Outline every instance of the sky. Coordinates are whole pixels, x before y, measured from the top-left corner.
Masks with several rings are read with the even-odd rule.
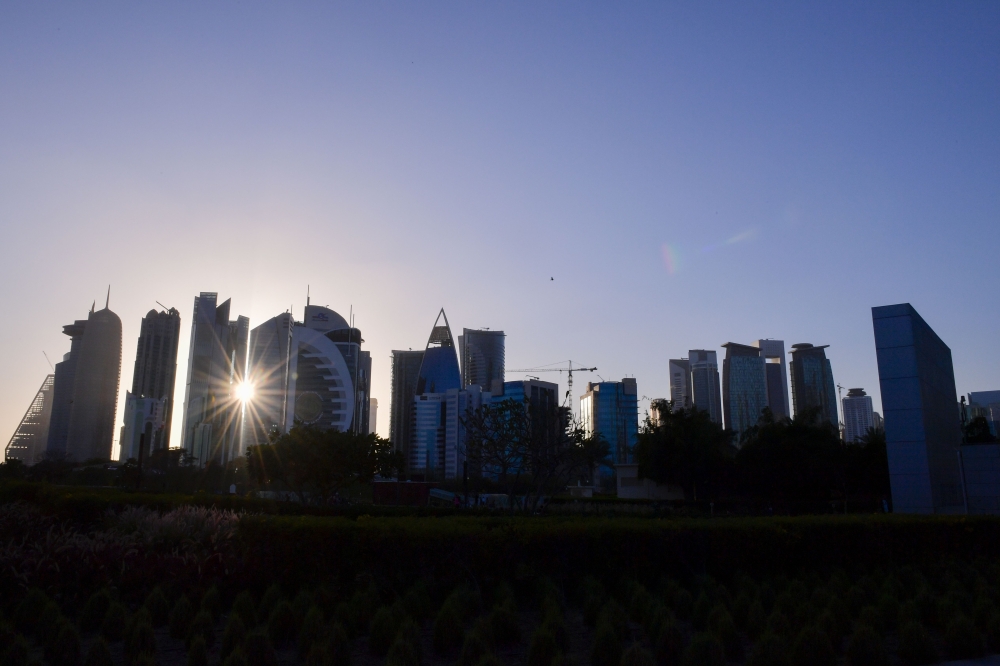
[[[177,445],[193,300],[200,291],[215,291],[255,325],[290,308],[300,318],[307,293],[346,316],[352,309],[373,359],[373,394],[379,401],[378,431],[388,435],[391,349],[422,348],[442,306],[457,336],[462,327],[505,330],[507,368],[530,368],[568,360],[599,369],[576,377],[576,397],[587,382],[636,377],[641,398],[669,397],[667,362],[692,350],[768,338],[827,345],[837,383],[866,389],[880,406],[870,307],[909,301],[952,349],[959,393],[1000,388],[1000,311],[995,306],[1000,195],[1000,2],[672,2],[2,3],[0,15],[0,303],[9,323],[0,329],[0,439],[9,438],[49,369],[70,348],[61,326],[82,318],[111,287],[110,306],[124,321],[120,413],[131,381],[140,320],[159,300],[182,315],[174,436]]]

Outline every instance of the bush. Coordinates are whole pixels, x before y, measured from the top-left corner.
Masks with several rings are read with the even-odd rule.
[[[248,591],[242,591],[234,600],[231,609],[230,614],[239,616],[245,627],[249,630],[256,627],[258,623],[256,609],[252,596]],[[247,654],[248,659],[252,659],[251,655]]]
[[[308,611],[305,615],[298,637],[299,655],[303,658],[308,656],[314,644],[319,641],[325,632],[326,626],[326,622],[322,611],[319,607],[314,605]]]
[[[492,634],[495,641],[498,645],[509,645],[519,642],[521,638],[521,630],[519,618],[513,606],[509,602],[505,604],[495,607],[488,617]]]
[[[707,628],[708,618],[713,609],[714,605],[706,593],[702,591],[697,598],[692,609],[692,623],[696,631],[702,631]]]
[[[222,666],[248,666],[248,661],[242,649],[238,648],[232,652],[221,662]]]
[[[275,607],[268,620],[268,632],[274,644],[283,647],[289,644],[295,639],[298,627],[295,614],[290,604],[286,601],[281,601]]]
[[[783,639],[772,634],[765,634],[753,645],[746,662],[746,666],[789,666],[790,662],[787,645]]]
[[[24,636],[18,633],[11,639],[9,643],[0,648],[0,663],[3,666],[25,666],[29,663],[30,651],[30,647]]]
[[[208,663],[207,648],[205,641],[201,636],[196,636],[191,642],[188,648],[187,659],[187,666],[207,666]]]
[[[244,644],[244,652],[247,662],[247,666],[277,666],[277,659],[273,645],[267,633],[260,628],[249,633],[246,638]]]
[[[81,658],[81,643],[79,633],[72,624],[64,620],[60,625],[55,641],[50,652],[47,648],[46,653],[50,666],[78,666]]]
[[[332,627],[327,640],[322,643],[318,642],[314,644],[307,657],[306,662],[307,666],[350,666],[351,660],[351,647],[346,631],[342,625],[335,623]],[[390,656],[393,650],[390,649]]]
[[[113,601],[110,593],[107,588],[103,588],[91,596],[84,605],[79,616],[79,625],[82,631],[88,632],[95,631],[99,629],[107,612]]]
[[[222,613],[222,605],[221,596],[216,586],[212,585],[203,596],[200,605],[201,609],[206,611],[212,616],[213,620],[218,620]]]
[[[128,620],[128,612],[124,605],[120,603],[114,602],[108,609],[101,624],[100,633],[108,642],[117,642],[124,638],[125,627]]]
[[[114,666],[112,656],[107,642],[102,638],[98,637],[91,645],[84,661],[84,666]]]
[[[609,621],[599,621],[591,654],[591,666],[618,666],[622,656],[622,642],[621,635]],[[547,633],[554,645],[556,640]]]
[[[397,638],[393,643],[388,652],[385,664],[388,666],[419,666],[421,661],[418,653],[411,642]]]
[[[410,587],[403,599],[403,604],[407,613],[418,621],[422,621],[430,618],[433,612],[432,601],[425,581],[420,580]]]
[[[543,629],[538,629],[533,633],[530,643],[527,656],[527,666],[554,666],[560,654],[555,638],[551,633]]]
[[[904,666],[921,666],[927,664],[933,664],[939,661],[937,651],[926,629],[920,624],[916,622],[911,622],[903,626],[900,632],[898,653],[900,660]]]
[[[683,637],[679,629],[673,621],[668,621],[661,628],[655,642],[655,655],[657,663],[663,666],[679,666],[683,655]]]
[[[723,645],[727,659],[734,661],[741,661],[743,658],[743,643],[733,623],[730,615],[723,610],[723,613],[717,616],[712,623],[712,630],[719,639]]]
[[[707,632],[702,632],[695,635],[684,654],[683,662],[684,666],[726,666],[726,660],[724,648],[722,644],[714,634]]]
[[[753,600],[747,592],[744,591],[739,593],[734,602],[732,608],[732,615],[734,623],[739,629],[745,629],[747,622],[750,609],[753,604]]]
[[[269,618],[274,610],[280,602],[285,599],[280,587],[276,584],[272,584],[265,592],[261,599],[260,603],[257,609],[257,616],[261,618]]]
[[[307,590],[300,590],[293,600],[291,604],[297,623],[301,624],[305,616],[316,602],[316,595]]]
[[[883,595],[879,600],[877,607],[879,618],[884,631],[889,631],[897,629],[900,610],[900,603],[895,597],[887,595]]]
[[[355,635],[359,635],[368,629],[376,611],[380,605],[378,592],[372,585],[366,589],[355,592],[348,603],[346,620],[351,626],[344,625]]]
[[[579,589],[580,605],[583,612],[584,620],[590,627],[596,624],[597,618],[604,604],[606,596],[606,591],[603,585],[596,579],[591,576],[587,576],[582,581]]]
[[[485,655],[492,651],[491,641],[484,631],[475,628],[467,634],[463,642],[458,662],[458,666],[473,666]]]
[[[973,622],[967,616],[959,615],[948,624],[945,637],[949,657],[953,659],[969,659],[983,656],[984,650],[982,637]]]
[[[159,627],[163,626],[168,622],[170,607],[167,599],[161,588],[157,586],[152,591],[146,599],[144,605],[150,616],[153,627]]]
[[[866,626],[871,628],[879,634],[883,634],[886,630],[879,613],[876,607],[868,605],[862,608],[856,622],[858,626]]]
[[[246,629],[240,617],[236,615],[230,615],[225,626],[221,643],[219,656],[220,660],[224,660],[235,650],[241,647],[246,637]]]
[[[987,646],[992,653],[1000,652],[1000,612],[993,615],[987,623],[985,630]]]
[[[690,620],[694,603],[693,598],[689,591],[681,589],[675,596],[674,601],[674,611],[677,618],[681,620]]]
[[[191,624],[187,642],[198,636],[203,638],[207,647],[211,647],[214,642],[215,634],[215,621],[209,611],[205,610],[200,610],[194,618]]]
[[[603,624],[607,625],[613,630],[620,641],[625,640],[628,627],[628,617],[623,608],[613,599],[608,601],[602,609],[598,617],[597,626],[599,627]]]
[[[194,608],[190,601],[186,596],[182,595],[174,605],[169,617],[169,626],[171,638],[180,639],[186,638],[189,633],[190,629],[195,613]]]
[[[645,587],[640,585],[636,589],[632,596],[629,606],[629,612],[632,619],[636,622],[641,624],[645,624],[653,607],[655,600]]]
[[[837,660],[828,635],[818,628],[814,627],[807,627],[800,632],[793,645],[791,655],[792,666],[834,666]]]
[[[36,639],[42,646],[47,648],[55,642],[62,624],[65,620],[58,605],[50,601],[46,605],[38,621],[34,632]]]
[[[145,655],[154,655],[156,650],[154,633],[148,618],[144,618],[127,635],[124,646],[124,657],[126,665],[134,665],[139,663],[139,657]]]
[[[752,603],[748,611],[745,629],[748,636],[751,640],[757,640],[765,631],[767,624],[767,617],[763,605],[758,599]]]
[[[432,639],[434,650],[440,654],[444,654],[451,650],[458,648],[464,640],[464,632],[463,618],[456,604],[446,602],[439,611],[433,624]]]
[[[623,654],[621,662],[621,666],[655,666],[653,656],[650,652],[637,643],[635,643]]]
[[[38,628],[38,620],[50,602],[50,600],[46,594],[40,590],[36,589],[31,589],[24,599],[15,607],[14,616],[14,623],[17,629],[26,635],[33,635]]]
[[[882,638],[871,626],[861,625],[853,634],[848,644],[846,652],[847,660],[847,666],[888,666],[889,662]]]
[[[398,602],[392,606],[383,606],[375,614],[370,624],[368,645],[371,652],[379,656],[385,656],[394,641],[405,614],[402,605]]]

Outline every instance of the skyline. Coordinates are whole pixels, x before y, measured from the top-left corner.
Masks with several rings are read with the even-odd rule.
[[[1000,208],[1000,81],[1000,7],[971,2],[963,5],[735,6],[726,14],[695,6],[474,8],[262,7],[6,7],[0,25],[0,147],[0,223],[8,240],[0,249],[1,307],[30,323],[0,331],[5,373],[0,385],[0,431],[9,438],[46,374],[70,347],[61,326],[83,316],[111,283],[111,308],[123,321],[123,367],[115,432],[120,425],[142,316],[159,301],[181,311],[180,376],[186,369],[193,297],[205,290],[232,298],[233,311],[257,325],[293,306],[300,317],[308,284],[315,302],[355,316],[373,359],[373,394],[388,415],[391,349],[421,348],[438,309],[446,309],[454,329],[487,327],[507,332],[507,367],[536,367],[569,359],[599,369],[577,383],[636,376],[641,397],[669,397],[668,361],[688,351],[768,338],[827,345],[836,383],[865,389],[881,412],[870,307],[910,302],[952,350],[959,393],[995,389],[1000,382],[999,315],[987,300]]]

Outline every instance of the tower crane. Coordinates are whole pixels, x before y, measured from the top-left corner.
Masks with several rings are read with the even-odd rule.
[[[566,362],[569,366],[565,368],[556,368],[548,367],[524,369],[505,370],[505,373],[533,373],[552,372],[567,373],[567,380],[568,390],[567,390],[564,404],[568,404],[572,411],[573,405],[572,406],[573,383],[573,374],[576,372],[592,372],[597,370],[597,367],[580,367],[574,368],[571,360]]]

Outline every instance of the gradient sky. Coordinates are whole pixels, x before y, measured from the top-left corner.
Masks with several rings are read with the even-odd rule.
[[[388,435],[391,348],[421,348],[441,306],[455,328],[505,329],[509,369],[565,361],[595,365],[605,380],[636,376],[641,397],[668,396],[667,361],[689,350],[768,337],[827,345],[837,383],[866,388],[880,404],[870,307],[909,301],[952,349],[959,392],[1000,388],[1000,311],[996,306],[1000,213],[1000,2],[621,3],[4,3],[0,9],[0,306],[9,323],[0,328],[0,445],[6,443],[47,371],[70,347],[60,327],[82,317],[111,284],[111,307],[124,322],[122,394],[130,386],[140,319],[157,301],[179,308],[183,319],[174,434],[178,436],[193,298],[200,291],[216,291],[256,325],[291,306],[300,317],[307,292],[347,316],[352,305],[372,358],[381,434]]]

